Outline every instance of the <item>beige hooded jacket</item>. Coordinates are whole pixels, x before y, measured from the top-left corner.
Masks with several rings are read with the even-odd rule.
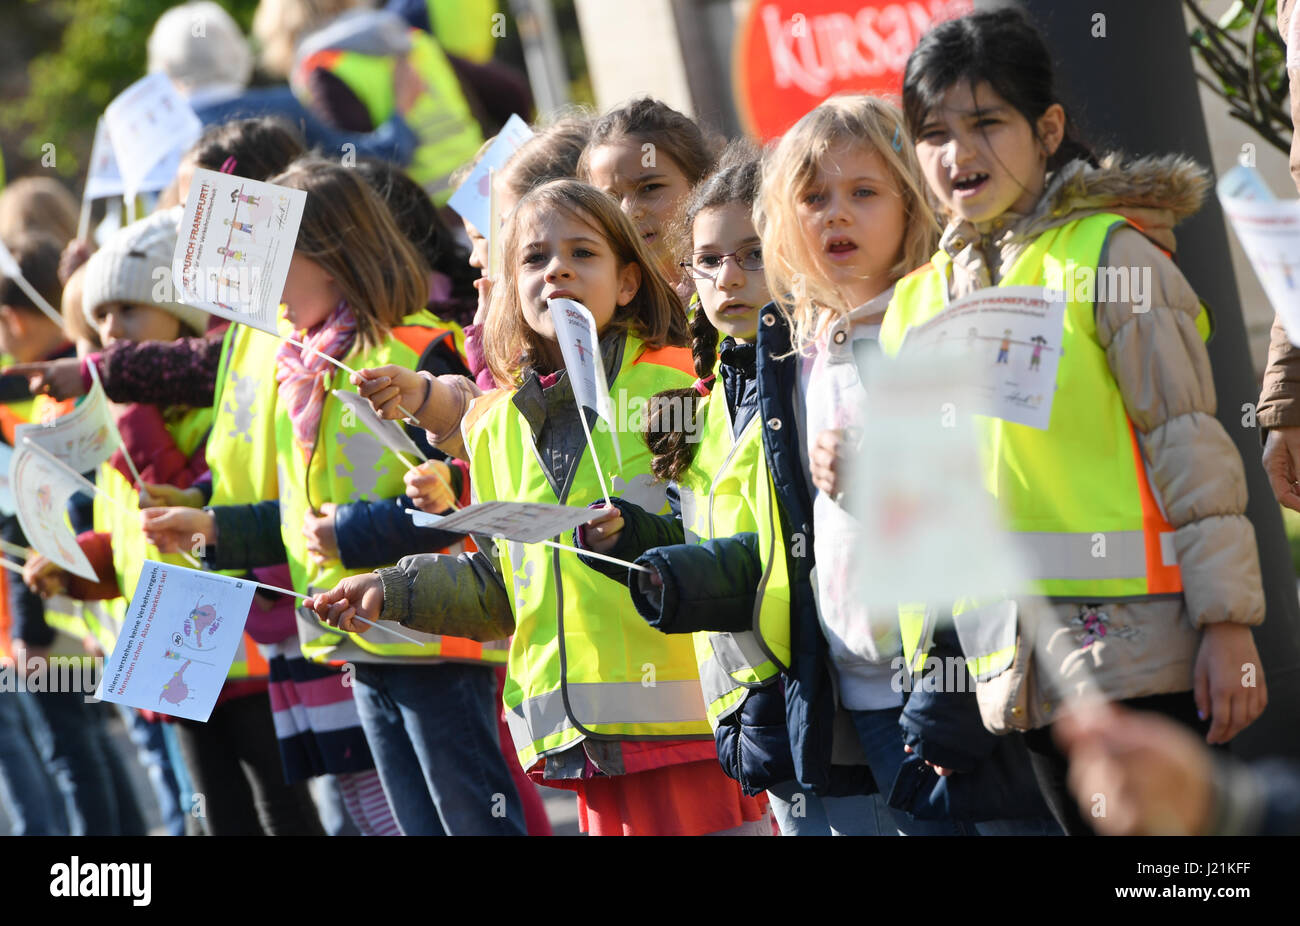
[[[1208,355],[1195,323],[1201,303],[1181,272],[1145,234],[1128,225],[1113,231],[1102,252],[1097,279],[1114,267],[1134,282],[1127,299],[1109,298],[1096,305],[1097,335],[1137,433],[1155,491],[1173,528],[1184,595],[1091,607],[1085,602],[1023,607],[1021,625],[1023,658],[992,685],[981,686],[981,707],[990,729],[1033,728],[1050,723],[1063,698],[1093,690],[1115,700],[1190,690],[1201,627],[1222,620],[1251,625],[1263,622],[1264,603],[1254,530],[1244,514],[1247,492],[1242,459],[1215,416],[1216,400]],[[1095,169],[1077,160],[1054,174],[1034,210],[1026,216],[1006,214],[983,230],[963,221],[948,225],[939,244],[954,260],[949,296],[956,299],[978,288],[996,285],[1026,246],[1044,230],[1099,212],[1120,211],[1161,243],[1170,242],[1169,228],[1198,209],[1210,184],[1204,171],[1185,157],[1145,158],[1123,165],[1111,154]]]

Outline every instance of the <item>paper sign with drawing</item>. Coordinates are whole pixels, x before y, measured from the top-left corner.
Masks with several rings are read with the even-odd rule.
[[[166,75],[156,72],[137,80],[110,102],[104,113],[104,121],[127,197],[131,197],[146,188],[146,178],[160,162],[189,147],[201,134],[202,124],[189,105],[177,92]]]
[[[886,612],[896,628],[898,602],[948,602],[967,598],[1000,597],[1023,586],[1018,556],[985,486],[969,409],[978,405],[965,384],[979,378],[971,359],[906,352],[891,363],[874,364],[868,369],[866,419],[870,422],[855,460],[847,508],[860,522],[846,576],[837,585],[852,588],[855,600]]]
[[[208,719],[225,682],[242,639],[244,626],[256,587],[254,583],[146,559],[114,651],[107,659],[97,698],[205,723]]]
[[[13,453],[10,470],[10,481],[19,522],[30,546],[67,571],[91,581],[97,581],[96,573],[78,544],[67,514],[67,501],[84,487],[56,465],[22,442]]]
[[[486,237],[494,233],[489,208],[490,172],[499,170],[516,150],[534,134],[526,122],[517,115],[512,114],[465,180],[450,197],[447,204]]]
[[[123,195],[126,189],[103,118],[97,123],[83,196],[86,201]],[[176,174],[182,154],[181,149],[177,148],[162,159],[139,181],[138,192],[152,192],[164,189],[169,185]]]
[[[1300,346],[1300,200],[1277,200],[1254,168],[1237,166],[1223,175],[1216,188],[1225,213],[1291,342]]]
[[[595,509],[554,504],[493,501],[470,505],[450,515],[438,516],[413,509],[408,510],[416,526],[437,528],[441,530],[479,534],[527,543],[537,543],[563,534],[599,516],[600,512]]]
[[[110,457],[120,444],[107,398],[97,379],[91,389],[73,410],[48,422],[20,425],[16,428],[15,439],[19,446],[26,437],[78,473],[89,473]]]
[[[970,359],[975,380],[967,384],[982,414],[1044,430],[1049,428],[1064,328],[1065,299],[1049,299],[1043,287],[1020,286],[982,289],[956,301],[932,320],[909,331],[899,354],[921,353],[939,358]]]
[[[547,300],[559,344],[578,406],[592,409],[608,426],[620,468],[622,463],[617,427],[612,409],[596,325],[593,317],[586,307],[572,300],[562,298]]]
[[[216,315],[247,324],[276,336],[278,311],[306,198],[306,192],[203,169],[195,170],[183,216],[172,268],[173,281],[184,301]]]

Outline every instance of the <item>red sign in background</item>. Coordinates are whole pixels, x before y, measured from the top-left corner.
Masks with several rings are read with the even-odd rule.
[[[804,114],[835,93],[848,92],[900,95],[906,59],[922,34],[935,23],[973,11],[973,0],[754,0],[737,34],[733,63],[733,81],[738,111],[747,132],[765,141],[781,135]]]

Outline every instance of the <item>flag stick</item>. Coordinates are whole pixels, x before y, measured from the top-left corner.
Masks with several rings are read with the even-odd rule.
[[[586,408],[579,403],[578,411],[588,446],[592,454],[594,465],[607,506],[611,506],[609,491],[605,481],[603,470],[599,461],[590,429],[585,414]]]
[[[24,562],[28,557],[27,549],[7,541],[0,540],[0,550]]]
[[[654,574],[655,570],[636,563],[630,562],[590,550],[581,549],[549,540],[542,540],[541,544],[561,550],[565,550],[592,557],[650,574]]]
[[[108,417],[109,421],[126,463],[134,478],[136,488],[142,489],[145,484],[125,445],[124,441],[111,412]],[[108,396],[103,388],[97,369],[97,365],[93,362],[88,362],[87,366],[94,382],[104,393],[106,401]]]
[[[301,341],[291,337],[276,335],[286,342],[299,348],[301,352],[315,354],[350,375],[360,377],[357,371],[338,360],[313,348],[309,347]],[[397,409],[413,424],[418,426],[418,422],[414,414],[399,404]],[[443,486],[454,495],[454,490],[439,473],[435,472],[433,474]],[[409,464],[400,454],[395,454],[407,467],[409,471],[414,471],[417,467]]]

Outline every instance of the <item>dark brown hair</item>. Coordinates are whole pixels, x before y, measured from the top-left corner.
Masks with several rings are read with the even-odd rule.
[[[590,181],[589,164],[592,151],[602,146],[616,143],[628,137],[643,143],[653,144],[657,152],[668,155],[692,185],[699,182],[712,169],[718,144],[695,121],[656,99],[643,97],[631,101],[599,117],[592,127],[591,134],[578,165],[578,177]]]
[[[630,221],[610,196],[587,184],[570,178],[547,183],[522,197],[503,229],[501,280],[494,285],[483,341],[488,366],[498,383],[519,383],[521,370],[530,366],[540,373],[554,372],[546,367],[544,342],[526,323],[518,293],[517,271],[521,229],[526,220],[538,212],[563,212],[584,222],[608,242],[620,269],[635,262],[641,269],[641,285],[627,305],[617,308],[607,331],[629,330],[650,347],[683,346],[687,343],[686,321],[674,290],[659,273]]]
[[[399,229],[388,208],[358,172],[329,160],[307,155],[269,181],[308,193],[294,251],[320,265],[336,281],[356,319],[358,338],[367,347],[376,346],[406,315],[424,308],[428,297],[427,270],[416,248]]]
[[[593,129],[593,121],[589,116],[580,115],[563,118],[543,129],[519,147],[501,168],[497,179],[518,200],[536,187],[553,180],[576,177],[579,162]]]
[[[658,479],[678,481],[693,461],[698,445],[687,431],[688,423],[697,414],[702,397],[694,386],[660,392],[651,398],[644,436],[653,456],[650,469]],[[707,208],[737,203],[752,209],[757,198],[761,179],[759,152],[749,140],[741,139],[731,142],[720,159],[717,171],[699,183],[688,197],[678,238],[680,251],[688,254],[693,247],[692,227],[696,217]],[[714,384],[710,378],[717,362],[719,334],[701,305],[697,305],[690,326],[693,362],[697,379],[711,388]]]
[[[30,231],[12,235],[5,242],[25,279],[52,306],[60,306],[63,288],[58,278],[58,268],[61,250],[59,243],[53,235],[38,231]],[[0,305],[6,305],[18,310],[45,317],[44,313],[11,277],[0,276]]]

